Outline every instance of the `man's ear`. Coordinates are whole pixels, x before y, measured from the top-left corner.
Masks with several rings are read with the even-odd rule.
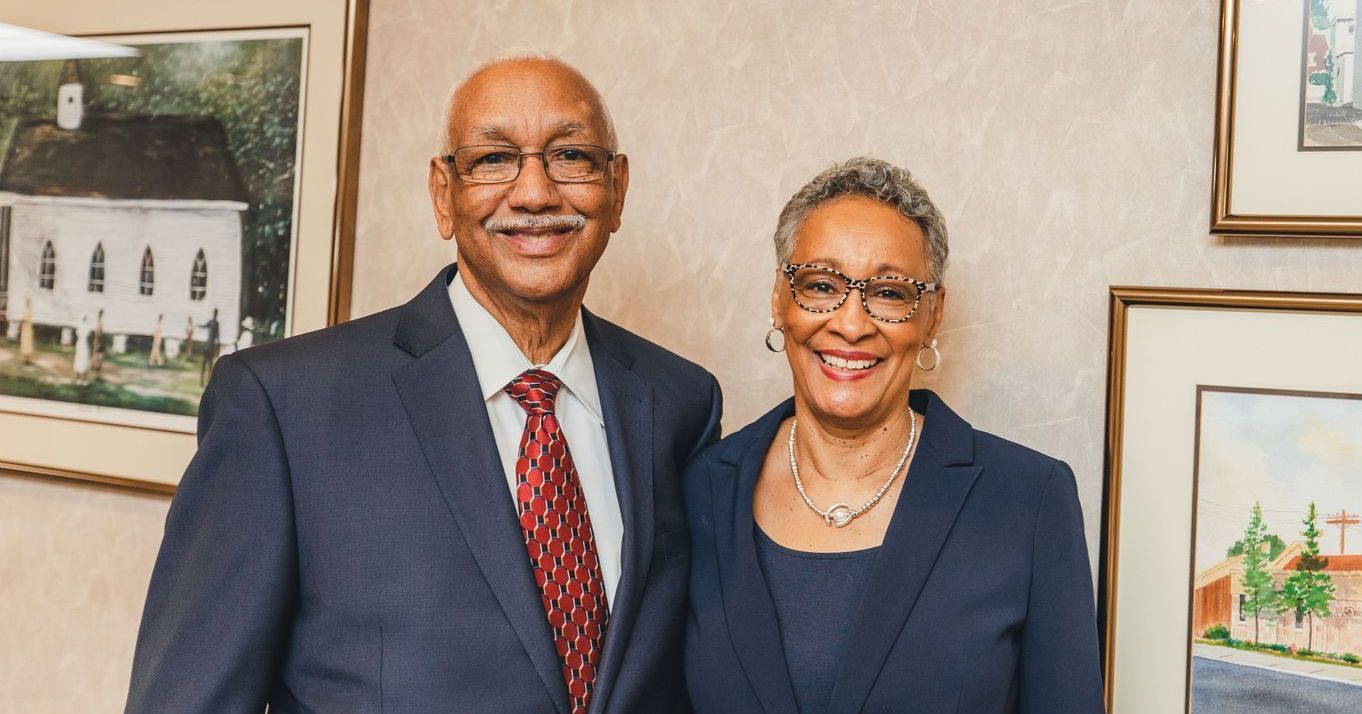
[[[452,199],[450,192],[450,181],[443,157],[437,156],[430,159],[428,186],[438,230],[443,239],[448,240],[453,237],[454,225]]]
[[[613,233],[618,231],[622,223],[622,213],[629,184],[629,168],[627,155],[621,154],[616,154],[613,161],[613,175],[612,179],[614,190],[613,204],[611,209],[610,232]]]

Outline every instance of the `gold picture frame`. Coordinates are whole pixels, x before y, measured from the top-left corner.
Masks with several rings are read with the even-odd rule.
[[[173,4],[149,2],[105,3],[94,0],[74,0],[56,5],[0,0],[6,22],[49,32],[88,37],[136,36],[255,31],[266,32],[275,29],[305,34],[303,61],[306,73],[299,101],[300,124],[296,170],[293,258],[288,289],[286,336],[320,328],[349,318],[369,0],[302,0],[286,3],[246,0],[223,4],[197,0]],[[156,493],[171,494],[197,445],[191,428],[113,422],[95,417],[0,408],[0,469],[29,475],[92,482]]]
[[[1191,710],[1191,621],[1195,572],[1191,546],[1196,512],[1197,426],[1201,392],[1208,384],[1220,391],[1300,390],[1318,393],[1362,393],[1362,375],[1356,368],[1356,356],[1362,353],[1362,295],[1343,294],[1124,287],[1110,289],[1108,383],[1104,487],[1098,601],[1108,711],[1114,714]]]
[[[1310,0],[1260,0],[1247,4],[1240,0],[1221,0],[1221,22],[1219,46],[1210,229],[1213,234],[1232,236],[1342,238],[1362,236],[1362,205],[1356,198],[1362,187],[1355,177],[1362,174],[1362,144],[1324,151],[1304,145],[1304,120],[1309,93],[1316,91],[1309,81],[1311,52]],[[1348,92],[1362,83],[1354,74],[1347,78]],[[1362,111],[1362,88],[1349,102]],[[1361,69],[1356,62],[1346,64],[1351,73]]]

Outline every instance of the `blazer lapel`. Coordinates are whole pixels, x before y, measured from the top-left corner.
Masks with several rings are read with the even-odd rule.
[[[556,708],[565,714],[568,710],[567,695],[548,622],[533,578],[515,508],[509,492],[467,343],[462,335],[446,291],[454,271],[452,266],[403,308],[394,342],[417,358],[394,372],[393,380],[430,469],[449,510],[509,622],[517,634]]]
[[[912,394],[914,407],[925,408],[926,420],[920,448],[913,460],[865,593],[834,686],[828,712],[832,714],[860,712],[892,648],[898,639],[973,484],[982,469],[973,465],[973,436],[971,427],[941,402],[933,393],[923,391]]]
[[[594,712],[605,711],[619,673],[638,610],[641,591],[647,580],[654,540],[653,470],[653,396],[651,386],[644,378],[632,371],[633,357],[591,313],[584,310],[583,323],[592,357],[602,409],[612,470],[624,528],[621,577],[612,600],[601,664],[590,708]]]
[[[767,451],[781,422],[793,412],[793,400],[787,400],[752,426],[750,438],[722,458],[729,470],[711,474],[715,524],[732,524],[730,528],[716,528],[716,537],[722,594],[732,639],[740,664],[766,712],[794,712],[798,710],[784,653],[776,610],[757,557],[752,509],[755,486]]]

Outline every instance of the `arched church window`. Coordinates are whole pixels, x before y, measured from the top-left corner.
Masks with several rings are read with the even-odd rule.
[[[54,247],[50,240],[45,245],[43,250],[40,264],[39,285],[40,289],[53,290],[55,285],[56,260]]]
[[[96,292],[100,293],[104,292],[105,282],[105,253],[101,243],[98,243],[91,259],[87,289],[88,292]]]
[[[191,274],[190,291],[190,296],[191,300],[199,301],[203,300],[206,296],[208,273],[206,258],[203,251],[199,250],[194,260]]]
[[[154,294],[155,273],[153,256],[149,246],[144,251],[141,267],[139,285],[139,294],[146,296],[150,296]]]

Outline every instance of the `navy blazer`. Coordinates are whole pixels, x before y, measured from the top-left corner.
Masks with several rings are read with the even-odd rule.
[[[1092,584],[1074,477],[1065,463],[972,428],[930,391],[913,391],[910,400],[926,417],[924,431],[851,629],[827,710],[831,714],[866,711],[923,714],[1093,714],[1103,710]],[[797,706],[784,656],[776,612],[757,558],[752,510],[754,488],[762,463],[782,421],[794,413],[791,399],[752,424],[710,448],[688,467],[684,480],[693,542],[691,588],[685,659],[687,684],[696,712],[797,712]]]
[[[220,359],[200,409],[199,446],[171,506],[138,637],[127,712],[176,712],[297,712],[569,712],[565,684],[468,349],[447,295],[452,265],[407,305],[338,326],[230,355]],[[608,445],[625,530],[621,571],[590,712],[667,712],[686,707],[681,663],[689,547],[679,476],[687,460],[718,437],[721,406],[718,386],[710,373],[587,312],[583,319],[598,382]]]

